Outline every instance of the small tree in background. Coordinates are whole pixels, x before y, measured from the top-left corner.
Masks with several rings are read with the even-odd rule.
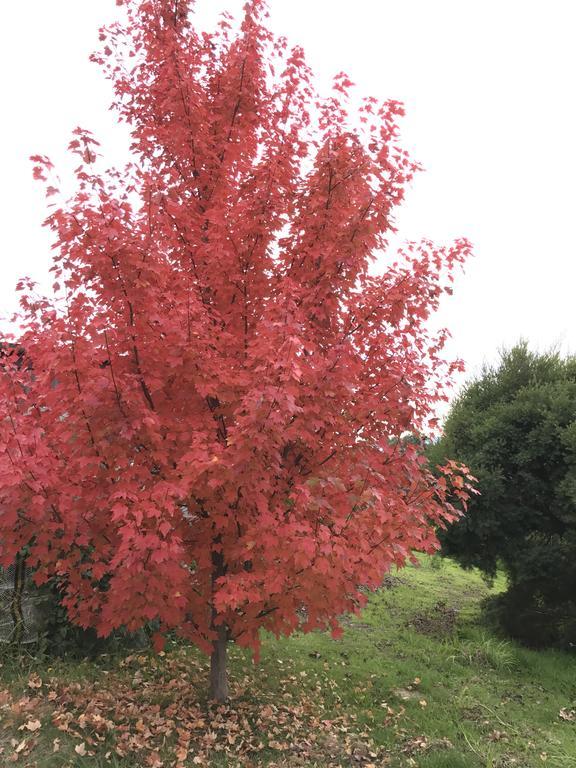
[[[20,341],[33,365],[32,383],[14,366],[0,376],[0,563],[10,563],[25,544],[38,582],[56,577],[65,589],[64,604],[72,620],[106,635],[122,624],[132,631],[151,619],[189,639],[211,655],[211,696],[227,697],[226,649],[229,639],[258,651],[260,628],[287,635],[298,627],[305,608],[304,630],[328,627],[338,636],[338,615],[363,605],[361,586],[376,587],[387,570],[436,545],[434,528],[456,514],[446,499],[447,479],[434,480],[417,446],[399,439],[407,431],[425,431],[453,368],[440,359],[444,336],[430,337],[425,323],[469,248],[464,240],[443,251],[429,243],[409,247],[375,277],[367,268],[393,228],[392,215],[415,168],[396,142],[399,103],[365,99],[351,122],[347,106],[348,78],[338,75],[331,98],[317,98],[302,53],[266,30],[262,2],[248,2],[238,35],[224,16],[215,34],[195,32],[188,1],[124,2],[128,21],[101,30],[102,52],[94,56],[114,83],[117,114],[131,127],[133,159],[122,171],[96,172],[96,140],[79,128],[69,148],[79,157],[77,195],[53,209],[47,221],[55,236],[53,297],[37,297],[30,282],[22,283],[23,332]],[[57,195],[47,158],[35,156],[35,176],[47,181],[47,195]]]
[[[563,359],[556,353],[535,354],[523,342],[502,354],[499,365],[484,370],[480,376],[469,384],[453,406],[446,421],[443,439],[428,450],[433,462],[449,455],[466,462],[478,480],[479,495],[471,500],[465,517],[449,527],[441,536],[443,551],[466,567],[478,567],[492,578],[501,563],[509,579],[508,591],[497,605],[497,615],[509,633],[533,645],[558,645],[569,648],[576,646],[576,357]]]

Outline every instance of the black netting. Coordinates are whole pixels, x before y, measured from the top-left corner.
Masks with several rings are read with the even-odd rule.
[[[0,568],[0,643],[9,643],[16,639],[20,642],[25,643],[35,642],[42,629],[43,619],[42,603],[46,600],[33,583],[30,574],[21,563],[19,566],[13,565],[7,568]]]

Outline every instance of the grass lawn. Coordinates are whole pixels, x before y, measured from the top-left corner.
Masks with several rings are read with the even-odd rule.
[[[42,662],[29,658],[16,663],[5,658],[0,669],[0,764],[44,768],[87,767],[152,768],[197,766],[329,766],[451,768],[526,768],[535,766],[576,767],[576,656],[553,652],[534,652],[495,637],[480,623],[480,603],[491,592],[477,574],[464,572],[451,563],[424,557],[420,568],[410,567],[389,578],[389,586],[374,594],[360,617],[345,620],[345,635],[339,642],[320,632],[283,639],[265,638],[260,666],[254,667],[245,653],[233,647],[231,654],[233,700],[227,708],[208,706],[205,699],[207,663],[196,651],[174,644],[161,657],[147,652],[121,656],[102,656],[92,662]]]

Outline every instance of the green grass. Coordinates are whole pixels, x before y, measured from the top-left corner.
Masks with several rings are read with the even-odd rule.
[[[504,586],[500,580],[490,590],[477,573],[464,572],[449,562],[422,557],[422,567],[401,570],[392,587],[373,594],[361,616],[344,619],[345,633],[339,642],[320,632],[284,639],[264,638],[261,663],[255,667],[241,649],[231,648],[232,701],[228,708],[209,707],[205,701],[206,661],[193,650],[175,644],[161,659],[149,653],[101,658],[95,663],[42,663],[30,658],[18,664],[6,659],[0,669],[0,688],[8,691],[0,701],[0,765],[10,765],[16,748],[26,739],[15,764],[39,768],[182,766],[376,766],[434,768],[519,768],[576,766],[576,723],[571,718],[576,706],[576,657],[558,652],[534,652],[495,636],[481,623],[481,600]],[[29,733],[25,724],[39,718],[42,727]],[[86,756],[74,750],[84,743]]]

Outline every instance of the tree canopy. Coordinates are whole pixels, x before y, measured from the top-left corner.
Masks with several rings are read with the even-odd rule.
[[[248,1],[238,32],[225,14],[215,33],[197,33],[189,1],[124,2],[126,21],[101,30],[102,50],[93,56],[113,82],[117,115],[131,127],[133,158],[125,168],[101,172],[96,138],[77,128],[69,149],[77,158],[77,193],[61,202],[48,157],[34,156],[34,175],[44,182],[52,207],[47,222],[54,235],[53,295],[38,297],[30,280],[22,281],[22,345],[34,373],[6,365],[0,380],[0,563],[8,564],[24,546],[38,581],[58,578],[71,619],[104,635],[122,624],[132,630],[153,619],[161,632],[173,628],[212,655],[216,677],[229,639],[258,650],[260,628],[280,633],[329,627],[338,635],[338,615],[364,603],[362,587],[378,585],[387,569],[436,544],[434,527],[456,514],[446,497],[447,480],[433,478],[416,445],[400,444],[402,434],[427,430],[454,366],[441,358],[445,334],[431,335],[426,322],[470,249],[465,239],[443,249],[425,241],[389,258],[381,275],[368,270],[375,254],[385,252],[395,210],[416,167],[398,144],[396,120],[402,105],[367,98],[351,110],[348,77],[338,74],[330,97],[317,96],[302,52],[266,30],[264,2]],[[225,682],[213,679],[215,696],[225,695]],[[447,479],[459,469],[452,463],[445,468]]]

